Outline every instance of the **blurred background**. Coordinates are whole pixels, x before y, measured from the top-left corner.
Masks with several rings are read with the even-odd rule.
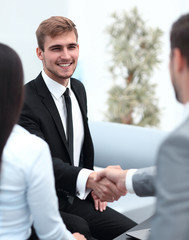
[[[156,104],[160,111],[159,116],[159,124],[150,127],[158,128],[163,130],[170,131],[178,125],[182,118],[182,106],[176,102],[169,75],[168,65],[169,63],[169,34],[171,25],[180,15],[189,12],[188,2],[185,0],[161,0],[157,1],[145,0],[134,0],[130,1],[120,0],[112,1],[114,0],[37,0],[30,1],[24,0],[8,0],[1,2],[0,15],[0,42],[7,44],[15,49],[21,57],[23,63],[26,83],[38,75],[42,68],[41,62],[37,58],[35,50],[37,46],[35,32],[41,21],[52,16],[61,15],[69,18],[76,24],[79,34],[80,53],[78,66],[74,76],[81,80],[86,87],[88,99],[88,114],[90,120],[101,121],[107,120],[106,115],[108,108],[107,101],[109,97],[108,92],[112,85],[116,83],[110,70],[110,66],[113,58],[110,46],[111,35],[106,29],[112,25],[116,28],[111,16],[113,12],[120,16],[122,12],[126,12],[128,16],[136,6],[139,15],[144,22],[145,26],[155,29],[160,29],[162,32],[160,39],[161,44],[160,51],[157,51],[159,62],[152,70],[148,80],[152,84],[156,84],[154,96],[157,100]],[[114,66],[117,64],[115,60]]]

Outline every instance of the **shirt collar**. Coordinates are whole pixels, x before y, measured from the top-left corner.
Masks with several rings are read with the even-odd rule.
[[[187,104],[184,104],[183,118],[183,120],[186,120],[189,116],[189,102],[185,103]]]
[[[42,72],[42,76],[47,86],[47,87],[53,96],[57,99],[58,99],[63,95],[66,90],[66,88],[70,88],[68,89],[71,90],[70,83],[70,79],[69,79],[67,87],[64,86],[55,81],[47,76],[47,75],[44,71],[43,69]],[[71,95],[71,91],[69,91],[69,95]]]

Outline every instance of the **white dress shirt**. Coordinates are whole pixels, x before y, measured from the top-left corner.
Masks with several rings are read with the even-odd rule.
[[[132,180],[133,176],[137,170],[138,169],[129,169],[129,171],[127,173],[125,181],[126,188],[129,193],[135,193],[133,186],[133,182]],[[184,105],[183,114],[183,121],[185,121],[189,116],[189,102]]]
[[[71,100],[72,104],[72,108],[73,130],[73,144],[74,154],[73,152],[74,160],[74,166],[79,166],[80,155],[83,144],[84,138],[84,131],[83,120],[80,108],[77,100],[74,93],[71,88],[70,79],[67,86],[68,89],[69,87],[69,93]],[[45,74],[44,70],[42,70],[42,76],[46,84],[46,85],[50,92],[58,110],[61,119],[63,124],[64,130],[67,137],[67,121],[66,123],[67,113],[65,101],[63,95],[66,90],[66,87],[53,80],[50,78]],[[77,196],[81,199],[85,199],[90,191],[86,189],[86,183],[89,176],[92,171],[84,168],[79,172],[76,185]]]
[[[4,148],[2,158],[2,167],[0,173],[0,240],[25,240],[29,238],[31,231],[31,225],[33,224],[38,235],[41,240],[66,240],[75,239],[71,233],[66,228],[59,214],[58,207],[58,203],[54,185],[55,185],[51,158],[49,148],[45,141],[27,131],[17,124],[13,129],[13,130]]]

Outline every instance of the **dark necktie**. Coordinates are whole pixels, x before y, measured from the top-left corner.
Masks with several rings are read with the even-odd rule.
[[[66,92],[65,90],[64,95],[66,105],[67,113],[67,138],[70,154],[72,163],[73,161],[73,129],[72,112],[71,99],[69,95],[69,88],[66,88]]]

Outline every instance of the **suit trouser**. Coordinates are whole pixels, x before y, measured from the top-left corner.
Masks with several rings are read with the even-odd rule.
[[[65,224],[69,231],[73,233],[78,232],[82,234],[89,240],[96,240],[94,239],[103,240],[111,240],[115,238],[131,228],[137,224],[130,219],[112,209],[108,207],[104,212],[100,212],[95,210],[93,201],[89,200],[80,200],[77,198],[75,198],[73,203],[71,206],[69,203],[64,207],[64,211],[60,211],[60,214]],[[32,229],[32,234],[29,240],[39,240],[35,233],[34,229]]]
[[[73,233],[74,232],[79,232],[84,235],[88,239],[110,240],[115,238],[136,225],[136,223],[130,219],[114,210],[108,207],[107,207],[105,211],[101,212],[95,210],[93,199],[91,202],[90,198],[85,200],[81,200],[77,198],[75,198],[72,204],[67,203],[67,204],[64,208],[60,210],[61,215],[65,224],[69,230]]]
[[[84,219],[75,215],[66,213],[64,212],[60,212],[60,214],[62,218],[64,221],[65,222],[69,223],[67,228],[68,228],[69,231],[73,233],[78,232],[82,233],[87,239],[88,240],[98,240],[91,236],[90,230],[88,225]],[[32,225],[32,230],[30,238],[27,240],[39,240],[39,239]]]
[[[76,215],[74,215],[69,213],[61,212],[60,210],[60,214],[68,230],[72,233],[78,232],[82,234],[86,237],[87,240],[97,240],[97,239],[92,237],[89,227],[88,223],[82,218]]]

